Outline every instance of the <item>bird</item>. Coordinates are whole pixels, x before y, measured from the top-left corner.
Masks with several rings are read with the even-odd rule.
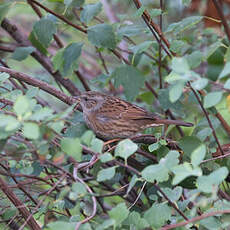
[[[193,126],[193,123],[186,122],[179,120],[175,120],[163,119],[153,113],[149,112],[143,108],[126,101],[114,96],[110,96],[99,92],[93,91],[88,91],[83,93],[75,98],[77,102],[81,106],[83,114],[84,119],[87,125],[96,135],[98,137],[104,140],[120,139],[131,138],[137,135],[146,128],[164,125],[175,125],[189,127]]]

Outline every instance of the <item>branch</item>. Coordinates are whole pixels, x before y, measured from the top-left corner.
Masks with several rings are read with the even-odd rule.
[[[57,71],[54,71],[50,58],[44,55],[37,50],[31,53],[32,58],[33,57],[53,76],[55,80],[61,84],[73,95],[80,95],[80,91],[76,88],[72,81],[68,79],[63,78],[61,74]],[[14,24],[9,21],[9,20],[5,18],[1,23],[1,27],[9,33],[13,39],[17,41],[20,45],[25,47],[30,46],[31,46],[31,44],[28,40],[26,35]]]
[[[69,105],[72,105],[75,101],[74,97],[68,96],[64,93],[47,83],[34,78],[29,76],[29,75],[4,67],[0,67],[0,72],[5,72],[11,75],[11,77],[21,81],[25,82],[30,85],[37,87],[43,90],[59,99]]]
[[[29,220],[24,223],[27,224],[31,230],[41,230],[40,226],[38,224],[33,217],[32,215],[30,218],[30,213],[27,209],[25,205],[21,202],[11,189],[9,188],[7,183],[0,177],[0,188],[4,194],[5,194],[18,210],[22,215],[25,220]]]
[[[215,5],[217,11],[221,19],[222,23],[224,27],[224,29],[229,41],[230,41],[230,29],[227,22],[220,5],[218,1],[216,0],[212,0],[214,5]]]
[[[200,216],[195,217],[187,221],[186,221],[176,224],[167,225],[161,228],[161,230],[167,230],[172,229],[183,226],[187,225],[187,224],[199,221],[208,217],[217,215],[221,214],[225,214],[230,213],[230,210],[222,210],[218,211],[212,212],[205,214],[204,214]]]

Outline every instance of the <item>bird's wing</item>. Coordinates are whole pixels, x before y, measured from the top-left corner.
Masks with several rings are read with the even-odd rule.
[[[151,119],[155,119],[154,115],[149,113],[144,109],[138,106],[132,104],[128,102],[119,99],[117,100],[110,101],[108,102],[104,102],[100,109],[97,112],[100,117],[116,119],[129,120]]]

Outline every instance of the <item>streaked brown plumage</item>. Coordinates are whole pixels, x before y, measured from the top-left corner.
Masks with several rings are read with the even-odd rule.
[[[97,136],[105,140],[108,140],[116,138],[129,138],[149,127],[159,126],[166,124],[171,124],[190,127],[194,125],[191,123],[185,122],[178,120],[172,120],[162,119],[156,115],[151,113],[140,107],[132,104],[119,98],[113,96],[109,96],[98,92],[89,91],[81,94],[77,99],[78,99],[83,111],[83,115],[86,122],[89,128],[93,130]]]

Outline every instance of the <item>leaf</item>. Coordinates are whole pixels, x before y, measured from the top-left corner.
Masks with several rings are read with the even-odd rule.
[[[114,85],[117,89],[121,84],[124,88],[124,93],[126,97],[127,100],[132,101],[138,95],[140,88],[144,85],[144,81],[145,79],[141,72],[137,69],[135,67],[131,66],[124,65],[124,66],[119,67],[114,70],[111,76],[111,78],[114,78]]]
[[[230,89],[230,79],[229,78],[226,82],[225,81],[224,88],[229,89]],[[0,78],[1,78],[1,77],[0,76]]]
[[[53,114],[53,113],[52,109],[51,109],[47,107],[44,107],[38,110],[30,116],[30,120],[37,121],[41,121],[47,119],[45,118],[50,118]]]
[[[38,139],[40,135],[40,133],[39,126],[35,123],[29,122],[25,122],[23,125],[23,134],[26,138],[31,139]]]
[[[158,16],[162,14],[162,10],[160,9],[154,8],[156,9],[151,9],[150,8],[149,13],[151,17],[152,18]]]
[[[143,178],[149,182],[150,182],[154,183],[155,181],[160,182],[167,181],[169,178],[169,173],[173,167],[175,167],[179,162],[178,157],[179,159],[179,153],[176,151],[171,151],[165,156],[167,157],[161,158],[159,164],[151,165],[146,167],[141,173]]]
[[[51,42],[53,38],[53,36],[57,31],[57,27],[55,23],[51,20],[47,18],[43,18],[41,19],[35,23],[33,27],[33,31],[35,36],[38,40],[44,47],[48,48],[48,47]]]
[[[155,229],[159,229],[165,224],[167,224],[167,221],[170,219],[171,215],[171,209],[166,203],[163,203],[159,204],[155,204],[149,209],[145,212],[144,217],[150,225],[151,227]]]
[[[220,102],[222,98],[223,92],[211,92],[210,94],[209,92],[206,96],[205,94],[204,101],[204,108],[209,108],[216,105]]]
[[[206,148],[204,144],[202,144],[199,146],[194,150],[193,151],[191,155],[191,162],[193,166],[194,167],[198,166],[201,163],[205,156],[206,152]]]
[[[94,45],[98,47],[113,49],[116,47],[116,37],[112,26],[107,24],[98,24],[94,26],[88,28],[88,40]]]
[[[126,206],[125,203],[121,203],[119,204],[110,211],[108,211],[110,218],[115,220],[115,226],[119,226],[128,216],[129,215],[129,211]]]
[[[82,196],[86,195],[87,191],[85,185],[79,182],[76,182],[72,184],[72,191],[78,195],[76,196]]]
[[[229,75],[230,75],[230,61],[228,62],[226,62],[223,69],[220,74],[219,73],[218,79],[221,79]]]
[[[135,153],[138,148],[137,144],[136,144],[129,139],[125,139],[125,140],[120,141],[117,146],[115,150],[115,154],[116,158],[118,156],[122,158],[127,162],[128,157]]]
[[[82,50],[83,43],[70,43],[63,51],[63,74],[66,75],[71,71],[71,73],[72,73],[74,69],[75,69],[77,65],[77,61],[81,54],[81,50]]]
[[[202,52],[198,51],[194,51],[194,52],[187,56],[186,58],[191,69],[196,68],[199,66],[200,66],[201,62],[202,62],[203,56]]]
[[[109,153],[105,153],[101,155],[100,154],[99,158],[102,163],[105,163],[109,161],[113,160],[113,156]]]
[[[4,127],[5,130],[4,131],[12,131],[17,129],[18,127],[19,129],[20,124],[18,120],[14,117],[10,115],[0,114],[0,127]],[[0,135],[1,139],[4,139],[5,134],[4,136],[3,132],[2,135]],[[2,132],[2,130],[1,130],[0,134]],[[8,136],[6,133],[6,137]]]
[[[182,181],[186,178],[190,176],[201,176],[202,174],[202,172],[200,168],[192,168],[192,166],[187,162],[184,163],[179,165],[178,165],[172,169],[172,171],[175,175],[173,179],[172,184],[175,185],[181,182]]]
[[[198,176],[197,182],[197,186],[201,191],[206,193],[210,193],[216,190],[220,183],[227,177],[228,173],[228,169],[225,167],[221,167],[213,172],[207,176],[206,175],[199,177]]]
[[[13,108],[15,112],[18,116],[21,116],[28,112],[30,112],[30,105],[29,101],[26,96],[22,96],[24,95],[20,96],[16,99],[16,100],[13,106]]]
[[[184,31],[192,28],[193,27],[203,19],[203,17],[201,16],[193,16],[185,18],[178,22],[170,24],[165,32],[165,33],[174,32],[176,34],[184,32]]]
[[[9,10],[12,3],[8,2],[10,3],[1,3],[0,8],[0,25],[2,21],[7,14]]]
[[[82,151],[82,146],[81,146],[79,138],[63,138],[61,141],[61,149],[66,153],[71,156],[77,161],[81,161]]]
[[[76,226],[76,222],[70,222],[58,221],[54,221],[56,222],[52,222],[48,224],[49,230],[64,230],[62,229],[69,230],[73,230],[75,227]]]
[[[155,142],[157,143],[154,143],[148,146],[148,150],[151,152],[152,152],[158,149],[160,146],[159,142]]]
[[[96,152],[101,153],[103,148],[104,142],[101,140],[97,138],[94,138],[91,142],[91,149]]]
[[[88,145],[86,146],[90,146],[90,145],[92,141],[94,137],[95,139],[95,135],[91,130],[87,130],[82,136],[81,139],[82,143]]]
[[[141,53],[147,50],[153,43],[152,41],[145,41],[137,45],[133,46],[132,46],[129,48],[133,51],[134,55],[135,55],[139,53]]]
[[[177,73],[181,74],[185,74],[189,72],[190,70],[190,68],[186,59],[182,57],[174,57],[172,60],[172,64],[171,66],[172,70],[176,72]]]
[[[7,80],[8,78],[9,80],[10,75],[7,73],[3,72],[1,73],[0,74],[0,83],[1,83]]]
[[[198,79],[192,82],[192,84],[191,84],[194,89],[199,90],[204,89],[208,84],[208,79],[204,78],[199,78],[201,79]]]
[[[183,191],[182,187],[178,186],[173,189],[167,188],[161,188],[162,190],[170,200],[170,201],[175,202],[179,200],[181,196]],[[162,196],[160,193],[158,194]]]
[[[30,46],[26,47],[17,47],[14,51],[11,57],[13,59],[18,60],[16,61],[21,61],[27,58],[28,56],[29,55],[36,50],[34,47]]]
[[[170,89],[169,94],[169,100],[173,103],[177,101],[181,96],[183,92],[183,87],[184,89],[185,82],[177,82],[177,83],[173,85]]]
[[[102,4],[99,2],[95,4],[89,4],[84,6],[82,12],[81,10],[80,19],[81,21],[87,24],[97,15],[99,14],[102,8]]]
[[[136,212],[138,211],[134,211],[130,213],[128,217],[128,221],[130,228],[131,229],[140,230],[147,229],[148,226],[149,228],[149,225],[145,219],[141,217],[140,213]]]
[[[37,48],[42,54],[47,55],[47,50],[45,46],[39,41],[34,32],[35,31],[32,31],[29,36],[29,41],[31,42],[33,46]]]
[[[99,182],[109,180],[113,178],[115,174],[115,172],[116,166],[112,167],[111,167],[104,169],[100,170],[97,175],[97,181]]]

